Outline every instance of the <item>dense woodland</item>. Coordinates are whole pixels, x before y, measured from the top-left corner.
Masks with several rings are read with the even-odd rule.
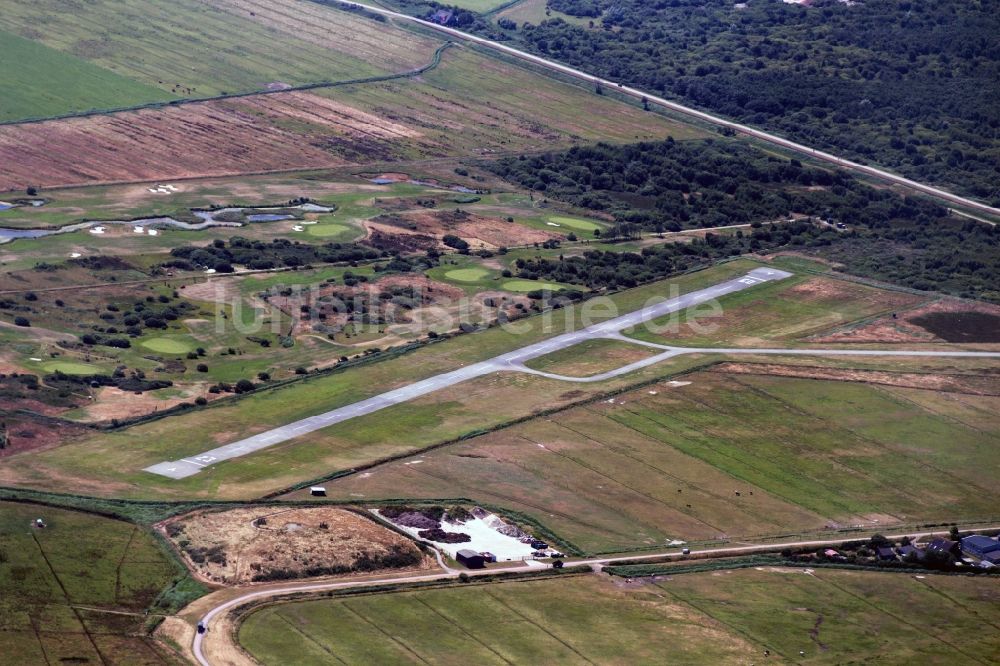
[[[506,30],[466,19],[464,28],[521,42],[525,48],[608,78],[730,117],[851,158],[887,167],[914,178],[944,184],[996,204],[1000,203],[1000,106],[997,102],[1000,64],[1000,0],[886,0],[845,3],[834,0],[813,0],[810,6],[763,0],[736,3],[726,0],[549,0],[550,9],[589,19],[590,27],[552,18],[538,25],[503,23]]]
[[[622,146],[606,144],[573,148],[566,152],[507,158],[485,165],[503,178],[584,208],[614,214],[619,221],[637,224],[648,230],[671,231],[694,227],[713,227],[757,221],[772,221],[792,213],[832,216],[831,207],[837,207],[841,216],[854,217],[851,198],[859,191],[885,202],[887,209],[880,215],[887,218],[902,199],[865,188],[844,172],[805,167],[799,162],[769,155],[740,142],[721,140],[678,142],[669,139],[661,142],[647,142]],[[818,196],[811,187],[828,188],[829,196]]]
[[[790,249],[843,262],[848,272],[886,280],[915,289],[932,290],[1000,302],[1000,227],[948,217],[945,209],[929,200],[907,197],[866,185],[845,173],[811,169],[742,144],[724,141],[680,142],[667,141],[618,146],[603,144],[536,156],[502,159],[492,167],[500,176],[582,207],[613,213],[626,234],[633,227],[658,231],[690,226],[703,227],[750,223],[751,229],[731,235],[712,234],[689,245],[674,244],[645,248],[642,253],[591,251],[582,256],[518,261],[516,267],[521,277],[582,285],[592,288],[622,288],[667,276],[723,258],[750,252],[767,252]],[[773,223],[790,215],[800,218],[795,222]]]
[[[329,243],[319,246],[281,239],[275,239],[269,243],[234,236],[227,242],[218,238],[209,246],[182,246],[171,249],[172,259],[161,265],[189,271],[206,267],[221,273],[232,273],[235,265],[245,266],[251,269],[262,270],[285,267],[296,267],[318,262],[328,263],[366,261],[382,256],[378,251],[353,243]]]

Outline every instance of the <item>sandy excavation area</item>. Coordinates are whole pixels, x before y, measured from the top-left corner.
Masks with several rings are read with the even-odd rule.
[[[187,564],[204,580],[231,585],[385,570],[414,570],[430,568],[433,564],[413,542],[365,517],[345,509],[329,507],[294,507],[260,506],[218,511],[203,511],[172,519],[159,526],[184,555]]]
[[[332,167],[353,163],[356,159],[394,159],[404,143],[421,143],[418,131],[318,95],[302,92],[289,92],[97,116],[0,127],[0,191],[22,189],[29,183],[41,187],[229,175],[288,169]]]

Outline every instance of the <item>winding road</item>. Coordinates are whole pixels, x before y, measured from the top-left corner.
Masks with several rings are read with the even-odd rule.
[[[957,195],[945,190],[918,182],[881,169],[851,161],[749,126],[734,122],[607,79],[601,78],[575,68],[487,39],[401,13],[375,6],[343,0],[336,1],[347,7],[361,7],[368,11],[422,26],[468,42],[475,43],[592,84],[603,86],[634,98],[641,99],[683,115],[716,125],[849,170],[871,176],[890,183],[904,186],[947,201],[993,215],[1000,215],[1000,210],[984,203]]]
[[[213,662],[206,654],[206,640],[235,643],[235,636],[227,631],[211,631],[213,620],[230,610],[248,603],[291,594],[298,594],[384,585],[429,582],[457,579],[463,572],[470,577],[483,576],[501,576],[507,574],[523,574],[526,570],[522,567],[505,569],[487,569],[459,571],[449,569],[440,573],[390,577],[357,581],[293,584],[251,592],[221,603],[213,607],[201,617],[200,623],[211,630],[204,634],[195,633],[191,649],[200,666],[222,666],[221,662]],[[573,566],[590,566],[596,569],[608,565],[648,560],[675,560],[684,557],[704,555],[723,557],[743,555],[765,552],[779,552],[786,548],[817,548],[841,545],[847,537],[842,536],[836,539],[795,541],[698,550],[693,550],[687,556],[676,548],[671,551],[612,557],[582,559],[568,563]],[[907,536],[914,540],[948,534],[947,530],[885,534],[888,539],[897,540]],[[230,654],[239,654],[239,648],[224,651]],[[996,529],[994,526],[981,529]],[[864,538],[859,535],[850,538]]]

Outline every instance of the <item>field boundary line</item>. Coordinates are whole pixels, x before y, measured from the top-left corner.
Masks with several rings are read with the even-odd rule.
[[[411,654],[418,659],[421,663],[428,664],[430,663],[416,651],[401,640],[395,637],[386,631],[374,621],[368,618],[350,606],[346,601],[342,601],[341,606],[384,636],[392,643],[398,645],[406,652]]]
[[[563,639],[538,622],[532,619],[525,614],[488,590],[483,593],[488,596],[530,625],[535,627],[567,648],[589,664],[596,664],[594,662]]]
[[[298,635],[328,654],[341,664],[348,664],[335,653],[312,636],[303,631],[279,612],[276,610],[275,615],[292,630],[292,632]],[[239,641],[238,634],[238,627],[233,627],[234,642],[242,647]]]
[[[848,589],[841,585],[812,573],[812,577],[838,590],[880,613],[888,616],[900,623],[915,630],[919,634],[928,636],[977,663],[987,664],[978,657],[965,651],[961,647],[946,640],[940,636],[927,630],[923,630],[899,615],[883,608],[870,600]]]
[[[994,432],[988,431],[968,423],[957,417],[937,411],[928,406],[923,405],[905,396],[889,390],[891,388],[910,388],[908,387],[895,387],[885,384],[872,384],[873,388],[878,392],[884,394],[889,398],[907,403],[922,411],[924,411],[944,420],[957,424],[990,438],[997,439],[998,435]]]
[[[1000,624],[998,624],[987,616],[982,616],[979,612],[956,599],[943,590],[936,587],[927,582],[922,581],[925,587],[932,593],[945,598],[951,603],[968,613],[977,617],[982,622],[992,627],[1000,633]]]
[[[66,602],[66,606],[72,609],[74,616],[79,624],[83,634],[85,635],[95,651],[101,662],[104,666],[108,666],[109,662],[95,642],[94,638],[80,614],[79,610],[74,606],[64,584],[56,572],[49,559],[41,543],[38,539],[33,527],[31,533],[33,539],[42,558],[60,589]]]
[[[725,627],[730,631],[755,645],[766,648],[788,660],[788,656],[782,653],[751,633],[715,616],[689,599],[677,593],[675,590],[670,589],[655,581],[654,585],[677,601],[694,610],[703,617],[708,619]]]
[[[115,584],[114,599],[116,604],[120,603],[119,599],[120,595],[121,581],[121,569],[124,564],[136,534],[139,529],[137,525],[133,525],[133,528],[129,535],[129,538],[124,547],[115,572],[116,577]]]
[[[284,93],[298,92],[326,88],[382,82],[418,76],[434,69],[440,64],[443,52],[448,48],[457,44],[448,39],[433,52],[431,60],[426,64],[417,68],[398,73],[381,75],[336,81],[323,81],[306,83],[275,90],[257,90],[191,98],[180,98],[137,105],[102,109],[94,109],[51,116],[4,121],[0,121],[0,127],[38,124],[47,122],[109,115],[146,110],[159,110],[170,107],[176,107],[194,104]]]
[[[435,615],[441,618],[467,636],[474,642],[482,646],[505,662],[511,666],[515,666],[513,662],[505,657],[503,655],[473,634],[464,627],[460,625],[458,621],[447,616],[418,595],[413,596],[418,603],[426,608]]]

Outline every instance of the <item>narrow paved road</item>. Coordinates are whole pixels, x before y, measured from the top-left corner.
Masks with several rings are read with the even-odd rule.
[[[235,637],[226,631],[211,631],[212,621],[228,610],[253,602],[291,594],[369,587],[390,584],[399,584],[440,581],[458,578],[463,572],[471,577],[486,575],[497,576],[526,573],[524,567],[508,569],[488,569],[461,571],[450,570],[445,572],[401,577],[388,577],[383,579],[290,585],[251,592],[217,605],[202,616],[200,622],[210,630],[204,634],[196,633],[192,645],[193,654],[201,666],[213,666],[212,662],[206,655],[206,640],[217,642],[232,641]],[[816,548],[828,546],[838,546],[849,537],[841,537],[837,539],[815,540],[806,540],[711,549],[696,550],[685,556],[677,549],[665,552],[602,558],[591,558],[568,562],[572,566],[584,565],[595,567],[654,559],[675,560],[689,556],[706,555],[724,557],[766,552],[778,552],[786,548]],[[885,535],[887,539],[897,540],[906,536],[915,539],[948,534],[948,530],[938,531],[913,532]],[[231,654],[239,652],[234,649],[227,651]],[[981,529],[996,529],[995,526]],[[857,535],[849,538],[862,538]]]
[[[371,12],[416,24],[470,42],[485,46],[492,49],[596,85],[600,85],[696,119],[733,130],[740,133],[831,164],[925,193],[954,203],[994,215],[1000,215],[1000,210],[983,203],[876,168],[851,161],[757,129],[697,110],[652,94],[611,81],[542,57],[490,40],[411,16],[379,7],[357,3],[350,0],[336,0],[346,6],[360,6]]]

